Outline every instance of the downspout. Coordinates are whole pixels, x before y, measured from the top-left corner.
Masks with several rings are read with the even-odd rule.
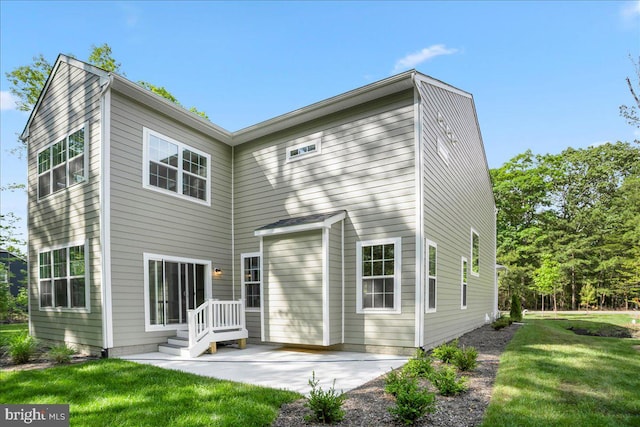
[[[110,87],[114,79],[113,75],[109,74],[100,91],[100,106],[101,116],[100,121],[101,125],[100,134],[100,185],[99,189],[100,211],[99,221],[100,230],[101,267],[102,309],[103,343],[102,353],[103,357],[108,357],[109,349],[113,347],[112,305],[111,278],[111,253],[110,230],[110,100]]]

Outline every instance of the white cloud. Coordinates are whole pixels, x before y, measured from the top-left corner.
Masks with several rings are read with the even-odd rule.
[[[394,72],[398,72],[402,70],[413,68],[418,65],[435,57],[443,55],[449,55],[457,53],[459,49],[452,48],[448,48],[443,44],[436,44],[423,49],[417,52],[409,54],[395,62]]]
[[[0,110],[2,111],[17,110],[16,99],[10,92],[6,91],[1,91],[0,94]]]
[[[621,14],[623,18],[628,20],[633,19],[640,16],[640,0],[633,0],[635,1],[625,3],[621,10]]]

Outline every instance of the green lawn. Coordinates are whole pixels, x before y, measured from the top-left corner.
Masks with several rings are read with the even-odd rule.
[[[579,328],[594,332],[617,326],[630,326],[632,316],[591,314],[568,315],[564,314],[559,316],[567,320],[547,320],[533,319],[528,316],[502,356],[491,402],[484,419],[483,426],[542,426],[546,427],[561,426],[601,427],[606,426],[640,426],[640,352],[632,347],[640,345],[640,340],[627,338],[611,338],[577,335],[566,329],[570,327]]]
[[[282,404],[301,398],[301,394],[213,379],[114,359],[106,359],[77,365],[68,365],[41,370],[0,373],[0,394],[3,403],[22,403],[45,404],[70,403],[70,426],[182,426],[186,427],[205,426],[269,426],[275,419]]]

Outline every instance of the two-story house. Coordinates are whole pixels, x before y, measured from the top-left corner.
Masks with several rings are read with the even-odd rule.
[[[29,233],[31,332],[38,338],[65,342],[88,351],[116,355],[175,348],[166,341],[178,333],[191,356],[200,353],[212,342],[247,338],[251,341],[368,351],[408,352],[417,347],[430,347],[474,329],[497,315],[495,264],[495,203],[473,99],[468,93],[413,70],[347,92],[235,132],[227,131],[124,78],[61,54],[57,60],[21,137],[28,145]]]

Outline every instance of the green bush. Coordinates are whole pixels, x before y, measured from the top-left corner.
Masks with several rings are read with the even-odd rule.
[[[438,370],[433,373],[430,379],[442,395],[446,396],[455,395],[463,392],[468,389],[466,377],[457,378],[457,373],[455,368],[447,365],[448,366],[443,366]]]
[[[428,378],[433,371],[432,360],[431,356],[422,350],[418,348],[414,357],[408,361],[403,368],[403,372],[404,371],[413,376],[421,378]]]
[[[477,365],[477,360],[478,354],[477,350],[473,347],[469,347],[467,348],[463,347],[455,354],[453,360],[453,364],[461,371],[470,371],[474,369]]]
[[[458,339],[454,339],[451,343],[446,343],[439,345],[441,346],[435,347],[432,351],[432,355],[443,362],[450,363],[454,358],[456,353],[459,352],[458,343]]]
[[[71,356],[76,353],[74,349],[66,345],[66,343],[62,343],[52,347],[47,353],[48,359],[58,364],[63,364],[71,362]]]
[[[513,321],[520,322],[522,319],[522,312],[520,300],[519,296],[515,294],[513,294],[511,299],[510,318]]]
[[[311,378],[308,382],[311,387],[310,395],[305,405],[312,411],[312,415],[306,417],[307,421],[316,421],[325,424],[330,424],[342,420],[345,414],[341,407],[346,399],[345,393],[337,393],[335,389],[335,379],[332,386],[329,390],[324,391],[318,386],[319,380],[316,379],[314,370]]]
[[[417,378],[405,373],[401,373],[396,376],[394,380],[394,394],[396,398],[395,406],[389,408],[389,411],[397,421],[407,425],[414,424],[417,419],[421,417],[426,413],[435,411],[435,394],[419,387]]]
[[[16,335],[9,340],[8,346],[8,353],[14,364],[22,364],[28,362],[33,355],[37,347],[37,340],[26,332],[21,334]]]
[[[493,322],[491,326],[496,330],[499,330],[506,327],[511,325],[513,322],[510,318],[506,317],[502,317],[497,320]]]

